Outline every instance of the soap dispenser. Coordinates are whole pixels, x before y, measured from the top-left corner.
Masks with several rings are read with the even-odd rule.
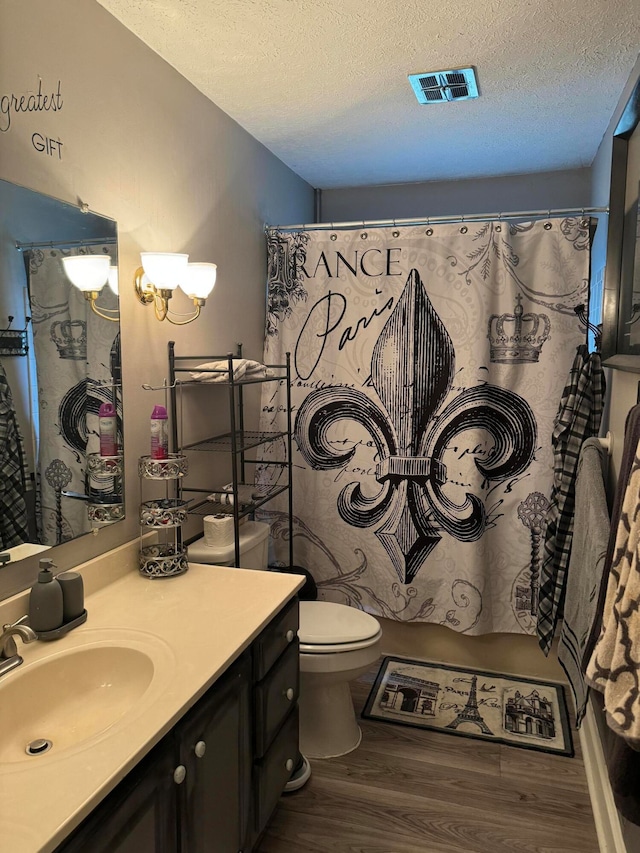
[[[63,595],[61,586],[54,576],[51,567],[55,568],[53,561],[49,559],[41,559],[38,564],[40,569],[37,582],[32,586],[29,601],[29,624],[36,633],[54,630],[60,627],[63,623]]]

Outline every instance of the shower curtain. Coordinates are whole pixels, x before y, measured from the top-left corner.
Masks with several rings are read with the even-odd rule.
[[[25,252],[37,373],[39,421],[37,464],[37,513],[39,542],[48,545],[59,544],[91,530],[86,501],[65,496],[64,492],[87,495],[86,453],[99,451],[98,414],[100,404],[113,401],[111,390],[111,350],[116,346],[119,324],[105,320],[95,314],[81,292],[71,284],[64,271],[61,260],[65,256],[80,254],[109,254],[114,252],[114,246],[97,244],[76,249],[32,249]],[[117,308],[117,297],[106,286],[100,294],[100,306],[112,309]],[[112,479],[91,477],[92,494],[111,488]]]
[[[534,633],[546,510],[552,485],[551,434],[560,396],[577,347],[587,340],[574,306],[588,301],[591,220],[578,218],[551,219],[519,224],[498,221],[469,224],[296,231],[268,229],[268,297],[265,363],[280,364],[291,351],[294,434],[294,561],[313,572],[322,598],[349,604],[390,619],[439,623],[469,635],[493,632]],[[285,388],[266,385],[263,392],[261,426],[266,431],[285,427]],[[283,504],[262,516],[272,524],[272,562],[286,561],[287,532]],[[270,452],[274,459],[280,450],[276,441]]]

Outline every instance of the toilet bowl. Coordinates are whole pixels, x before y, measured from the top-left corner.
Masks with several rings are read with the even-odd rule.
[[[346,754],[359,746],[362,734],[356,718],[348,683],[366,672],[380,657],[381,626],[373,616],[348,606],[324,601],[301,601],[299,634],[300,648],[300,750],[308,758],[330,758]]]
[[[361,732],[356,720],[349,683],[369,669],[379,659],[382,628],[374,617],[360,610],[345,605],[323,601],[300,601],[299,629],[300,655],[300,752],[308,758],[328,758],[343,755],[357,748],[361,740]],[[267,539],[270,525],[258,522],[247,522],[240,531],[240,544],[241,565],[245,568],[267,570]],[[188,558],[193,562],[223,565],[233,563],[234,546],[219,548],[208,546],[202,538],[188,546]]]

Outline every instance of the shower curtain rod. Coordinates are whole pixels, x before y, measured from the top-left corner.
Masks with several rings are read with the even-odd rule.
[[[284,226],[264,226],[283,232],[305,230],[320,230],[370,228],[425,225],[470,222],[482,222],[495,220],[504,221],[515,219],[530,219],[556,216],[599,215],[608,215],[609,207],[581,207],[583,208],[551,209],[532,211],[525,211],[449,216],[441,216],[417,218],[382,220],[315,223]]]
[[[35,242],[24,242],[16,241],[15,246],[17,250],[22,251],[37,248],[49,248],[70,247],[80,246],[116,244],[118,239],[112,237],[100,239],[95,238],[84,240],[51,241]]]

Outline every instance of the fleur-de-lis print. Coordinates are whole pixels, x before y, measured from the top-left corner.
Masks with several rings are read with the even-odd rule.
[[[295,432],[297,445],[306,462],[317,471],[345,467],[355,453],[355,448],[339,448],[330,441],[330,430],[341,420],[357,422],[369,432],[379,460],[374,477],[379,485],[376,495],[365,495],[359,482],[350,482],[339,492],[337,511],[346,523],[362,529],[383,522],[376,532],[403,583],[411,582],[441,538],[443,531],[461,541],[470,542],[482,537],[489,520],[482,497],[468,490],[460,503],[450,493],[444,453],[458,437],[469,430],[481,430],[493,437],[493,444],[483,457],[473,457],[484,488],[522,475],[533,458],[537,432],[535,417],[526,401],[517,394],[489,383],[462,390],[452,401],[444,405],[452,386],[455,364],[454,347],[446,328],[432,305],[417,271],[412,269],[402,293],[373,348],[370,377],[381,406],[357,389],[331,386],[309,393],[296,415]]]

